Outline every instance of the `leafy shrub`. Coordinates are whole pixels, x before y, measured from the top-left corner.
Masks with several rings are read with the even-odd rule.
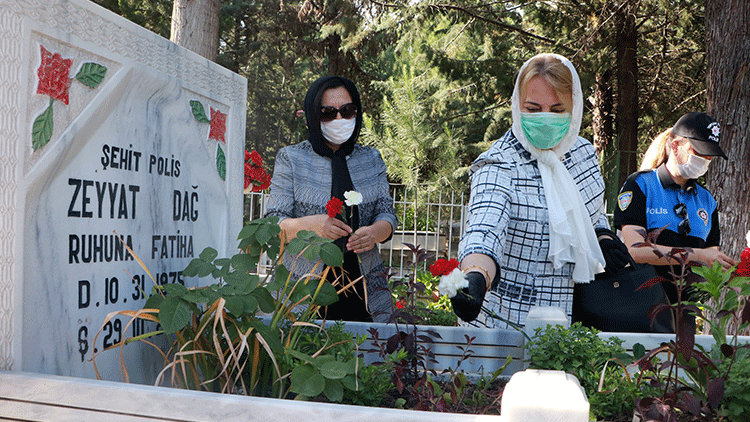
[[[654,307],[648,312],[651,317],[664,309],[670,309],[676,317],[676,339],[650,351],[637,362],[642,376],[660,389],[658,393],[636,401],[636,411],[648,420],[663,421],[698,421],[717,420],[723,412],[722,406],[730,371],[741,349],[748,346],[738,346],[736,331],[731,341],[727,341],[727,327],[732,323],[739,332],[750,325],[749,278],[734,276],[733,269],[725,270],[717,262],[711,268],[693,259],[693,250],[689,248],[672,248],[665,254],[652,244],[664,228],[646,234],[645,230],[639,230],[645,241],[632,246],[639,247],[650,247],[657,257],[666,259],[670,264],[674,280],[655,279],[650,282],[672,282],[677,290],[677,303],[669,305],[663,304]],[[695,344],[695,326],[690,315],[707,322],[716,344],[712,354]],[[690,302],[685,300],[689,296],[714,299],[715,306]],[[710,311],[714,316],[707,319],[702,309]],[[663,363],[659,356],[665,354],[669,357]]]
[[[605,340],[597,336],[598,331],[584,327],[579,323],[575,323],[569,328],[559,326],[549,326],[545,329],[537,328],[535,337],[525,345],[530,368],[536,369],[559,370],[575,375],[586,392],[591,408],[591,416],[597,420],[613,420],[619,417],[628,416],[632,419],[632,414],[634,398],[641,394],[638,383],[629,382],[624,370],[625,365],[633,361],[633,357],[627,354],[622,346],[622,341],[616,338]]]
[[[750,352],[746,349],[738,351],[737,356],[728,373],[728,378],[725,383],[725,388],[724,399],[722,403],[722,415],[726,417],[729,422],[747,422],[750,418]],[[727,369],[730,363],[725,361],[722,365],[722,369]]]
[[[338,301],[338,292],[326,279],[327,271],[343,264],[343,252],[329,240],[303,230],[282,249],[280,243],[278,217],[252,220],[239,234],[239,252],[230,258],[217,258],[217,251],[208,247],[182,271],[185,276],[202,278],[210,276],[217,281],[209,286],[189,289],[179,284],[154,285],[144,308],[139,311],[123,311],[108,315],[107,320],[118,314],[159,323],[157,330],[135,338],[127,338],[106,350],[135,341],[146,341],[150,336],[165,334],[173,346],[164,354],[166,365],[156,383],[168,380],[169,384],[183,388],[284,398],[325,396],[329,401],[342,401],[345,390],[357,390],[362,387],[356,375],[363,364],[354,352],[363,339],[342,338],[340,327],[328,331],[314,323],[318,308]],[[291,279],[291,272],[281,264],[283,254],[301,256],[327,266],[319,276],[310,274],[298,280]],[[263,253],[273,260],[272,276],[262,281],[256,272],[259,260]],[[271,315],[268,319],[261,318],[262,314]]]

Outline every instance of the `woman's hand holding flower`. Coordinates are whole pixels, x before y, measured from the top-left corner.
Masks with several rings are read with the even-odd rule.
[[[483,274],[474,270],[465,274],[468,286],[460,290],[451,300],[454,311],[459,318],[466,322],[473,321],[480,313],[486,292],[486,280]]]
[[[458,261],[454,259],[449,260],[439,259],[429,268],[433,276],[440,276],[440,282],[438,286],[439,293],[450,297],[454,311],[458,317],[467,322],[474,320],[480,312],[486,291],[486,281],[485,277],[482,273],[473,271],[465,274],[460,270]]]
[[[366,227],[361,227],[349,237],[346,247],[347,249],[356,253],[363,253],[373,248],[376,242],[375,230],[374,230],[373,226],[364,226]]]

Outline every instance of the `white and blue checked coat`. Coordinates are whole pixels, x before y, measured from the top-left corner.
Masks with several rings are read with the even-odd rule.
[[[471,168],[471,193],[466,231],[459,244],[459,260],[472,253],[480,253],[490,256],[497,263],[498,271],[486,296],[483,306],[515,324],[524,325],[527,313],[532,306],[556,306],[565,310],[569,318],[572,312],[573,282],[571,278],[574,264],[568,263],[555,270],[548,257],[549,245],[549,218],[544,190],[537,162],[509,130],[486,151],[475,160]],[[579,189],[593,226],[609,228],[603,203],[604,185],[594,147],[584,138],[578,137],[562,160]],[[482,327],[511,328],[510,326],[482,311],[474,322],[461,324]]]

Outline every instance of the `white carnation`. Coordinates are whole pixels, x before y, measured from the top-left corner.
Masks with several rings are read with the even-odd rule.
[[[460,289],[468,287],[469,283],[464,274],[459,268],[455,268],[452,272],[445,276],[441,276],[439,286],[438,284],[438,289],[441,295],[445,295],[451,298],[455,296]]]
[[[746,236],[747,243],[747,247],[750,248],[750,232],[749,230]]]
[[[359,192],[355,191],[347,191],[344,193],[345,201],[346,205],[349,206],[360,205],[362,202],[363,198],[361,194]]]

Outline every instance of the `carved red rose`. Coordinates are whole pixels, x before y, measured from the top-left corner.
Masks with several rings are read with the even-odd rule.
[[[212,108],[210,108],[211,116],[210,122],[210,126],[209,139],[214,139],[221,142],[225,143],[226,121],[226,114]]]
[[[40,45],[41,51],[41,64],[37,71],[39,82],[37,90],[38,94],[48,95],[54,99],[61,101],[67,105],[69,102],[69,89],[71,81],[69,74],[72,63],[72,59],[63,59],[59,53],[52,53]]]

